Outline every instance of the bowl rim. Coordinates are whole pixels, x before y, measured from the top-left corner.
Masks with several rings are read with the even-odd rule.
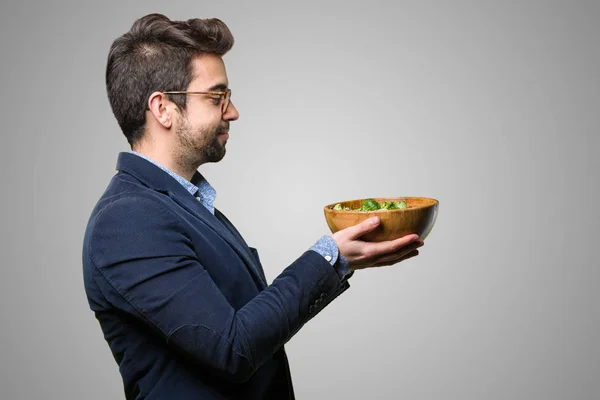
[[[332,213],[356,214],[360,214],[362,215],[370,213],[393,212],[410,212],[416,210],[420,210],[432,207],[439,205],[439,200],[434,198],[418,196],[399,196],[395,197],[369,197],[357,199],[340,201],[334,203],[328,204],[324,207],[324,211]],[[397,201],[401,199],[420,199],[431,200],[433,203],[423,206],[415,207],[413,208],[388,210],[384,209],[367,211],[343,210],[334,210],[333,208],[336,204],[341,203],[345,203],[357,201],[362,201],[366,199],[380,199],[386,201],[391,201],[389,200]]]

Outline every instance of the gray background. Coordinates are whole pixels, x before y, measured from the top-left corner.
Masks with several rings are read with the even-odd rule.
[[[287,345],[298,399],[600,399],[600,279],[597,250],[599,221],[600,7],[599,1],[495,1],[303,2],[190,1],[4,2],[0,5],[2,156],[0,390],[1,399],[124,399],[119,372],[84,296],[81,269],[82,236],[89,213],[114,172],[117,153],[129,149],[111,113],[105,93],[104,71],[109,45],[141,15],[158,11],[174,19],[218,16],[230,26],[237,43],[225,58],[234,100],[242,117],[233,124],[224,161],[199,168],[219,192],[216,203],[260,253],[270,281],[328,230],[321,207],[335,201],[372,196],[425,196],[440,199],[440,217],[419,257],[392,267],[357,272],[348,291],[302,329]]]

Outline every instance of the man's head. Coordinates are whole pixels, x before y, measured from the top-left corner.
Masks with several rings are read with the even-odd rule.
[[[226,25],[218,19],[192,19],[185,21],[172,21],[160,14],[150,14],[136,21],[128,32],[115,40],[110,50],[106,72],[106,83],[109,100],[114,114],[129,143],[134,149],[145,143],[154,146],[167,147],[177,161],[185,164],[218,161],[224,156],[227,135],[219,133],[229,131],[229,121],[237,119],[237,111],[231,103],[227,105],[229,97],[228,82],[224,64],[221,57],[231,49],[234,39]],[[168,92],[203,92],[203,94],[173,93]]]

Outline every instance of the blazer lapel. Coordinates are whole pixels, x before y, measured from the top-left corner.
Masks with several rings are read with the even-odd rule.
[[[130,174],[144,184],[153,189],[166,194],[175,202],[204,223],[229,244],[245,263],[252,276],[255,283],[259,289],[264,289],[267,285],[259,271],[260,271],[251,253],[244,247],[243,240],[241,242],[235,238],[231,230],[229,229],[202,205],[180,183],[156,166],[140,157],[134,154],[123,152],[119,154],[117,165],[117,170]]]
[[[226,241],[244,261],[252,275],[255,282],[259,288],[263,289],[266,287],[266,283],[259,272],[259,269],[250,252],[246,250],[241,242],[235,238],[233,233],[220,221],[202,205],[188,192],[184,190],[186,195],[182,196],[178,193],[170,191],[167,193],[175,202],[202,221]]]
[[[257,261],[253,265],[257,268],[257,273],[261,278],[262,282],[266,285],[268,285],[262,267],[257,259],[250,249],[248,245],[232,223],[217,209],[215,207],[215,215],[217,218],[232,234],[242,246],[247,253],[251,255],[252,259]]]

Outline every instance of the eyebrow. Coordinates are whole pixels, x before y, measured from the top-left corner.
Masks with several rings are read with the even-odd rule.
[[[207,90],[210,91],[222,91],[227,89],[228,87],[228,85],[224,83],[219,83],[212,86]]]

